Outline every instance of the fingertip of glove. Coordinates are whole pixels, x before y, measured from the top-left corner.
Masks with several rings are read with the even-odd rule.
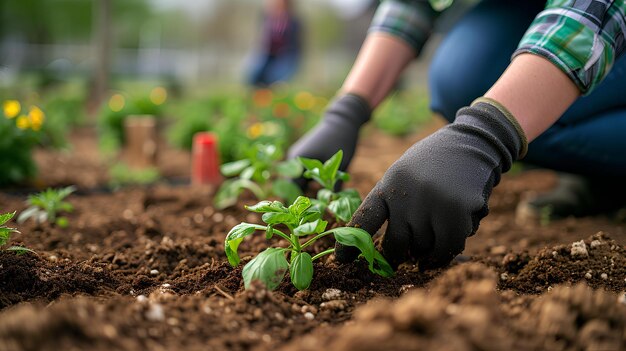
[[[348,246],[343,245],[337,242],[335,244],[335,257],[337,262],[344,263],[348,263],[354,261],[359,256],[360,252],[356,247]]]

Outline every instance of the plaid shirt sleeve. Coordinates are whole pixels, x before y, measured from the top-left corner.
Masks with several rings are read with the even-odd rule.
[[[522,53],[531,53],[545,57],[553,63],[569,76],[578,87],[583,94],[589,94],[603,79],[607,75],[617,58],[622,55],[626,48],[625,40],[626,28],[626,6],[625,0],[549,0],[544,11],[539,13],[521,40],[513,57]]]
[[[437,11],[433,8],[442,9],[452,2],[448,1],[437,0],[437,4],[432,4],[426,0],[407,0],[403,1],[399,0],[388,0],[380,3],[367,33],[378,32],[383,32],[388,33],[404,41],[408,44],[415,50],[416,54],[420,52],[431,33],[437,16]]]

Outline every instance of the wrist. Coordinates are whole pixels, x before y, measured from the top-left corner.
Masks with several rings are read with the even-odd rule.
[[[362,97],[356,94],[348,93],[335,98],[327,109],[325,115],[325,120],[332,121],[339,121],[347,123],[356,128],[360,127],[371,119],[372,110],[368,102]]]

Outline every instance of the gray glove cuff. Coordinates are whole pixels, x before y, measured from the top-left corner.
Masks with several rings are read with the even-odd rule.
[[[517,159],[523,158],[526,154],[528,150],[528,141],[525,133],[515,117],[513,115],[507,108],[497,101],[491,98],[486,97],[482,97],[478,98],[472,102],[471,106],[480,103],[484,103],[492,106],[498,109],[507,120],[512,124],[521,140],[522,145]]]
[[[325,120],[328,122],[346,122],[355,128],[359,128],[371,118],[372,111],[367,101],[363,98],[357,95],[349,93],[335,99],[326,111],[326,115]]]
[[[498,107],[487,101],[480,100],[475,102],[469,107],[465,107],[459,110],[454,124],[458,127],[471,128],[472,134],[478,136],[483,140],[489,143],[498,152],[501,157],[501,161],[502,172],[508,171],[514,161],[522,157],[525,153],[527,148],[527,144],[525,136],[520,128],[516,127],[517,122],[513,123]]]

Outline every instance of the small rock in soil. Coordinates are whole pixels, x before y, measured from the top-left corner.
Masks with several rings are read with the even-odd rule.
[[[162,321],[165,319],[165,315],[164,310],[161,304],[157,303],[152,303],[154,304],[151,304],[148,310],[145,315],[147,319],[151,321],[158,322]]]
[[[339,311],[345,310],[348,306],[348,304],[346,300],[334,300],[330,301],[324,302],[320,304],[320,308],[324,310]]]
[[[328,288],[322,295],[322,299],[326,300],[327,301],[336,300],[340,298],[342,294],[342,291],[338,289],[334,288]]]
[[[589,254],[585,243],[584,240],[583,240],[576,242],[572,243],[572,245],[570,253],[572,257],[577,258],[585,258],[589,256]]]

